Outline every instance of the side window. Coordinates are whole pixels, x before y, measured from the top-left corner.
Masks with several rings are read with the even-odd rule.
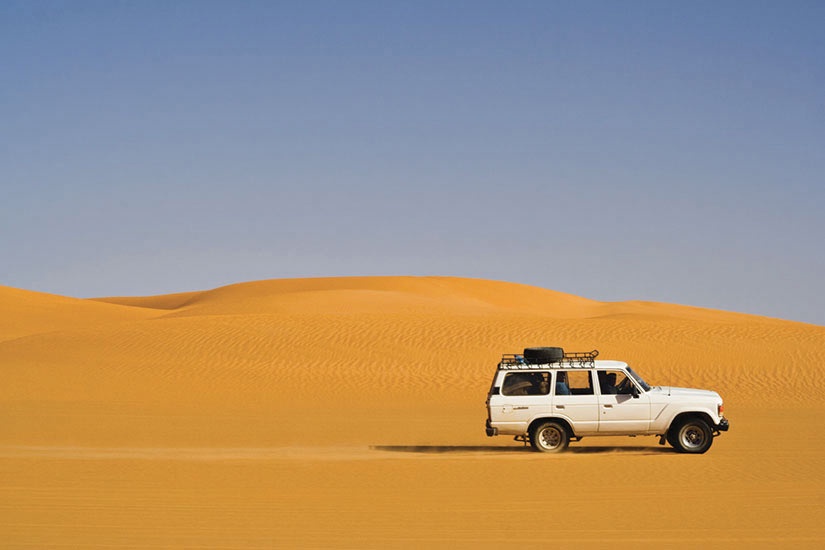
[[[593,395],[594,391],[592,386],[590,372],[586,370],[579,370],[577,371],[558,371],[556,375],[555,395]]]
[[[599,370],[598,377],[601,394],[615,394],[624,395],[631,394],[634,386],[625,373],[621,371],[609,371]]]
[[[531,395],[547,395],[549,392],[549,373],[545,372],[514,372],[506,375],[502,388],[502,394],[508,396]]]

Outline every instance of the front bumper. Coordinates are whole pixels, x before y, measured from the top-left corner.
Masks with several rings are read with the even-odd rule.
[[[728,419],[723,417],[720,421],[719,424],[714,427],[715,431],[720,432],[729,430],[729,423]]]
[[[486,424],[486,434],[489,438],[490,437],[498,435],[498,428],[493,427],[492,428],[490,419],[487,419]]]

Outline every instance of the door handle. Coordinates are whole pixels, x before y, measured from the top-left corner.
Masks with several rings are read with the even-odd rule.
[[[559,409],[565,409],[565,406],[563,405],[556,405],[556,408]]]
[[[611,408],[614,406],[611,404],[604,404],[604,407],[607,408]]]

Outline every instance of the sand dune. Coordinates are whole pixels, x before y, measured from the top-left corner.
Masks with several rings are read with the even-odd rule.
[[[0,342],[32,334],[40,334],[52,331],[89,327],[94,328],[122,322],[134,321],[151,317],[153,313],[140,311],[133,308],[107,305],[92,301],[22,290],[0,285],[0,304],[2,308],[0,319]]]
[[[481,280],[435,277],[367,277],[256,281],[205,291],[147,297],[116,297],[82,300],[0,287],[0,362],[5,382],[0,388],[0,534],[13,547],[77,546],[318,547],[500,546],[510,541],[536,545],[553,530],[528,528],[551,517],[566,524],[561,543],[602,545],[614,532],[588,523],[593,509],[614,511],[613,525],[625,545],[772,545],[779,541],[812,548],[825,544],[825,484],[821,414],[825,411],[825,327],[715,310],[647,302],[604,303],[529,286]],[[600,357],[626,360],[653,384],[709,387],[723,394],[732,426],[705,456],[685,457],[658,446],[653,438],[585,440],[559,458],[533,454],[504,439],[484,437],[484,398],[500,354],[532,345],[561,345],[570,350],[600,349]],[[500,513],[514,509],[524,523],[518,530],[501,527]],[[563,469],[565,477],[541,477]]]

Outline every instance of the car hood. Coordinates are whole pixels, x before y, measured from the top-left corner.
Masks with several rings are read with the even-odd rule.
[[[651,393],[661,394],[669,396],[692,398],[714,398],[721,399],[720,395],[715,391],[691,388],[670,387],[658,386],[651,389]]]

